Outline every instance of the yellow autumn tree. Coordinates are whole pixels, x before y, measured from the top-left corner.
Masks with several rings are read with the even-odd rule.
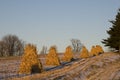
[[[39,73],[43,71],[42,65],[40,59],[39,61],[36,48],[37,47],[31,44],[27,44],[25,47],[23,56],[22,57],[21,63],[20,64],[18,73],[21,74],[26,74],[35,73]]]
[[[98,54],[104,53],[104,51],[100,45],[96,45],[96,49]]]
[[[60,60],[57,53],[56,46],[51,46],[49,50],[49,52],[46,57],[46,65],[54,65],[55,66],[60,65]]]
[[[88,58],[89,56],[89,52],[85,46],[84,47],[83,45],[82,50],[80,53],[80,58]]]
[[[73,54],[71,46],[68,46],[66,49],[66,50],[63,57],[63,61],[71,61],[73,58]]]

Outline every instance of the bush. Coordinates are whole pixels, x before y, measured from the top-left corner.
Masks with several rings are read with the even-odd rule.
[[[21,74],[26,74],[35,73],[39,73],[43,71],[41,62],[38,58],[37,51],[35,46],[31,44],[29,44],[25,46],[24,53],[22,57],[21,63],[19,69],[18,73]]]

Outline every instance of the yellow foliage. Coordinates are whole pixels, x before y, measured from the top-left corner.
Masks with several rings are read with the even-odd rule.
[[[63,61],[71,61],[72,58],[73,60],[73,55],[71,46],[68,46],[66,49],[66,50],[63,57]]]
[[[49,52],[46,57],[46,65],[60,65],[60,60],[58,56],[57,51],[55,46],[52,46],[49,51]]]
[[[80,58],[88,58],[89,57],[89,53],[85,46],[84,47],[83,45],[82,50],[80,54]]]
[[[36,73],[40,72],[38,73],[42,72],[43,68],[42,70],[42,65],[40,60],[38,58],[37,51],[35,46],[31,44],[27,44],[25,47],[23,56],[22,57],[21,63],[19,69],[18,73],[21,74],[26,74],[35,73],[38,72]]]

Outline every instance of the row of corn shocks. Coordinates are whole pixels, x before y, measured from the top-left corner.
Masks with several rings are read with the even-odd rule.
[[[22,57],[20,65],[18,72],[20,74],[26,74],[37,73],[41,73],[43,70],[44,72],[40,59],[38,59],[37,50],[36,51],[36,46],[35,46],[31,44],[27,44],[25,47],[23,56]],[[57,66],[61,64],[60,60],[58,56],[57,51],[55,46],[52,46],[49,51],[49,52],[46,57],[46,65],[53,65]],[[99,54],[104,52],[101,46],[97,45],[95,46],[97,47],[93,46],[90,53],[89,51],[88,53],[88,51],[85,46],[83,47],[80,54],[80,58],[87,58],[91,56],[95,56]],[[62,58],[62,61],[71,61],[73,58],[73,54],[71,46],[68,46],[66,49]]]
[[[84,45],[80,54],[80,58],[86,58],[99,55],[100,54],[104,53],[104,52],[101,46],[99,45],[95,45],[97,46],[92,46],[90,53]]]

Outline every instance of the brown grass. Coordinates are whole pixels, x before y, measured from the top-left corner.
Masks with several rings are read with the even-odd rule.
[[[120,61],[120,55],[118,55],[114,53],[103,53],[105,54],[101,54],[101,55],[90,58],[79,60],[74,62],[70,65],[62,66],[64,67],[60,69],[47,71],[40,74],[36,74],[32,76],[27,76],[20,78],[15,78],[12,80],[34,80],[38,79],[43,80],[56,80],[54,79],[62,80],[60,79],[64,80],[66,79],[73,80],[75,79],[80,80],[118,80],[120,79],[118,74],[120,69],[120,65],[118,64],[120,64],[119,59]]]

